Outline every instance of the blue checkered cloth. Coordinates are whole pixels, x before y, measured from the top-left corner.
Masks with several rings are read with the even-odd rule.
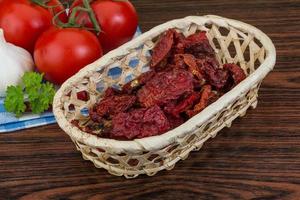
[[[46,112],[40,115],[32,114],[28,113],[19,118],[16,118],[14,114],[6,112],[5,108],[4,107],[4,99],[0,97],[0,133],[9,132],[25,129],[35,127],[51,124],[56,123],[55,117],[54,116],[52,112]],[[141,31],[139,27],[138,27],[137,31],[134,37],[135,37],[141,34]]]

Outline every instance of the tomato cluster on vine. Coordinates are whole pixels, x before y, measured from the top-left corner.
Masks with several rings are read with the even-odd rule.
[[[98,0],[76,0],[70,4],[69,1],[49,0],[0,0],[0,26],[4,31],[4,36],[7,41],[27,50],[32,54],[38,71],[45,74],[45,78],[56,84],[61,84],[85,66],[101,57],[105,53],[117,47],[130,40],[133,36],[137,28],[138,20],[136,11],[132,4],[128,1]]]

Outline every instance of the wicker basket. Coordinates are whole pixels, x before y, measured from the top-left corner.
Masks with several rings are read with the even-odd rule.
[[[271,41],[264,33],[252,26],[238,21],[210,15],[201,17],[193,16],[167,22],[154,28],[128,43],[108,53],[100,59],[89,65],[65,82],[55,96],[53,108],[58,124],[70,137],[82,155],[84,159],[92,161],[97,168],[104,168],[111,174],[128,178],[133,178],[143,173],[151,176],[164,169],[171,170],[178,161],[186,159],[191,151],[199,150],[205,141],[214,136],[225,126],[230,127],[233,120],[238,117],[244,115],[249,107],[255,108],[257,104],[258,89],[262,80],[274,68],[276,57],[275,48]],[[77,119],[82,127],[92,123],[88,118],[87,109],[96,102],[107,87],[119,87],[148,70],[148,65],[150,58],[150,52],[161,33],[170,28],[175,28],[187,36],[200,30],[207,31],[207,36],[216,52],[218,60],[222,63],[238,63],[248,75],[246,79],[233,89],[207,108],[180,126],[162,135],[128,141],[120,141],[98,137],[97,132],[93,134],[85,133],[71,123],[71,121]],[[89,101],[83,101],[77,98],[77,93],[86,90],[89,96]]]

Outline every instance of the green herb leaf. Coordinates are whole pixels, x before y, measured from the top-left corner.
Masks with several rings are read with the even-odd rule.
[[[36,72],[27,72],[23,75],[22,80],[24,84],[25,88],[33,88],[40,87],[43,79],[43,75]]]
[[[54,85],[48,82],[43,83],[43,75],[35,72],[26,72],[22,78],[23,84],[21,85],[8,87],[7,91],[7,95],[5,101],[5,107],[7,111],[15,113],[17,117],[21,116],[25,112],[26,108],[24,101],[24,95],[28,96],[29,107],[34,114],[39,114],[45,111],[49,108],[52,103],[55,94],[55,90]]]
[[[23,91],[21,86],[9,86],[7,89],[6,93],[6,97],[4,102],[4,106],[6,110],[6,111],[15,113],[17,117],[20,117],[23,112],[24,114],[26,107],[26,106],[24,102],[24,96]]]
[[[38,94],[39,94],[38,98],[30,100],[30,105],[33,113],[39,113],[43,112],[48,109],[50,104],[52,104],[53,99],[55,94],[55,90],[53,85],[48,82],[46,83],[41,85],[41,89],[40,89]]]
[[[40,92],[42,85],[42,83],[43,75],[39,74],[35,72],[27,72],[23,75],[22,79],[25,87],[25,91],[28,96],[29,102],[33,102],[40,97]]]

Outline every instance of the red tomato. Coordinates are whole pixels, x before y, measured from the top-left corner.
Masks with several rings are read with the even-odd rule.
[[[91,6],[96,16],[98,22],[102,30],[98,37],[104,51],[107,52],[121,45],[130,40],[133,36],[137,28],[138,20],[137,14],[135,9],[132,4],[128,1],[123,1],[101,0],[95,0],[91,2]],[[93,26],[87,14],[83,13],[77,17],[78,19],[77,23],[82,24],[88,27],[93,28]],[[82,0],[76,0],[71,7],[71,11],[75,7],[82,4]]]
[[[96,60],[97,59],[102,56],[102,49],[98,40],[95,35],[88,31],[76,28],[67,28],[63,29],[55,28],[51,28],[42,34],[36,43],[34,51],[34,59],[37,67],[39,71],[45,74],[45,78],[52,82],[56,84],[61,84],[70,77],[79,71],[80,69]]]
[[[47,4],[52,5],[60,5],[51,11],[49,11],[53,9],[48,10],[41,7],[36,4],[32,3],[28,0],[2,0],[0,3],[0,26],[4,31],[4,35],[7,41],[16,45],[24,48],[31,52],[33,52],[35,42],[42,32],[48,29],[52,24],[52,14],[60,11],[64,8],[61,5],[58,0],[52,0]],[[60,15],[61,20],[66,20],[66,15]]]
[[[68,17],[66,12],[65,9],[64,5],[58,0],[49,0],[46,2],[46,6],[50,7],[47,10],[51,12],[52,16],[54,16],[59,13],[59,18],[62,22],[66,23],[68,21]],[[30,4],[36,4],[30,0],[15,0],[13,1],[18,2]],[[1,0],[0,2],[1,4],[1,1],[12,1],[10,0]]]
[[[7,41],[24,48],[31,52],[33,51],[34,45],[39,35],[51,26],[51,20],[52,16],[51,16],[50,12],[39,6],[33,4],[29,4],[23,3],[20,0],[16,1],[8,1],[4,0],[0,5],[0,26],[4,31],[4,35]]]

